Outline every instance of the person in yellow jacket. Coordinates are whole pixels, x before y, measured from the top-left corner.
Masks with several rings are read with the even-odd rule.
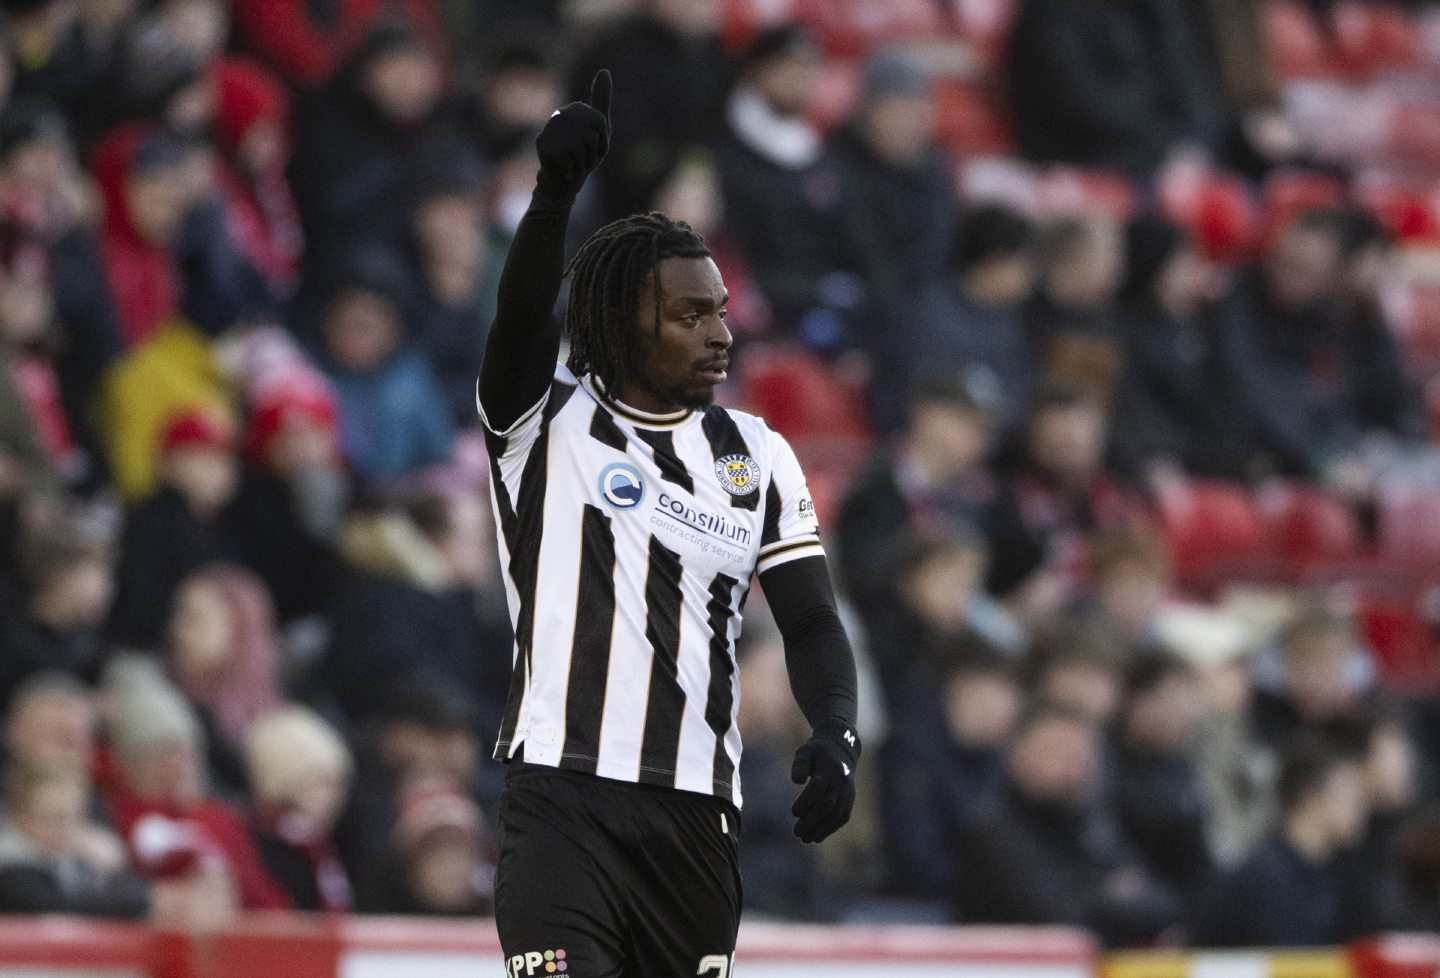
[[[157,450],[165,425],[178,414],[191,409],[212,411],[235,418],[234,395],[215,358],[212,341],[184,319],[174,318],[116,362],[103,381],[100,404],[100,426],[115,481],[125,501],[132,504],[153,492],[157,485]]]

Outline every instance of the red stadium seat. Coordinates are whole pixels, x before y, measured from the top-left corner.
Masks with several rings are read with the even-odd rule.
[[[1263,188],[1264,228],[1267,237],[1297,214],[1307,210],[1340,206],[1344,201],[1344,186],[1338,178],[1325,174],[1301,171],[1280,171],[1267,178]]]
[[[1393,490],[1382,493],[1379,506],[1379,537],[1382,556],[1397,567],[1408,568],[1432,574],[1440,567],[1440,495],[1431,490]]]
[[[1232,175],[1212,172],[1182,174],[1161,181],[1159,191],[1161,208],[1169,219],[1190,231],[1210,258],[1223,262],[1239,262],[1252,255],[1261,238],[1261,225],[1259,209],[1243,179]]]
[[[1367,595],[1360,599],[1357,615],[1359,626],[1367,644],[1374,653],[1383,678],[1389,684],[1404,685],[1433,671],[1435,661],[1436,645],[1434,627],[1422,618],[1413,604],[1390,597]]]
[[[1331,53],[1320,26],[1304,5],[1293,0],[1271,0],[1266,6],[1266,29],[1274,68],[1279,77],[1286,79],[1320,77],[1332,73]]]
[[[1403,9],[1393,6],[1354,2],[1338,4],[1331,17],[1336,64],[1345,73],[1355,77],[1367,78],[1386,71],[1416,70],[1424,65],[1424,52],[1418,26]]]
[[[1396,238],[1403,241],[1440,241],[1440,192],[1431,184],[1391,179],[1381,175],[1368,174],[1358,179],[1355,194],[1357,203],[1377,219]]]
[[[802,349],[781,348],[761,349],[750,348],[745,351],[742,363],[742,401],[788,438],[795,440],[826,438],[868,441],[871,433],[867,414],[865,383]]]
[[[1133,218],[1137,205],[1137,189],[1125,175],[1112,172],[1059,166],[1044,171],[1038,180],[1039,208],[1043,214],[1098,213],[1123,222]]]
[[[1390,115],[1384,141],[1384,147],[1388,155],[1401,162],[1434,173],[1440,173],[1440,107],[1419,100],[1403,102],[1395,105]]]
[[[1290,576],[1298,578],[1307,568],[1326,563],[1345,561],[1359,557],[1363,550],[1363,537],[1354,514],[1347,505],[1318,489],[1295,485],[1268,487],[1257,494],[1257,510],[1264,523],[1270,551],[1281,559]]]
[[[1265,555],[1267,532],[1249,493],[1241,486],[1227,483],[1197,480],[1161,497],[1159,508],[1161,524],[1182,580],[1208,579],[1229,567],[1253,562]]]
[[[933,89],[936,109],[937,139],[954,157],[961,158],[973,155],[1012,155],[1014,148],[1006,106],[999,93],[980,83],[944,79],[937,82]]]

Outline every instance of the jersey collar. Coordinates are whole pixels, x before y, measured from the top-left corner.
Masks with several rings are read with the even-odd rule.
[[[592,373],[586,376],[586,384],[596,400],[613,413],[636,425],[659,428],[672,428],[681,425],[695,413],[695,409],[684,409],[674,412],[659,414],[643,411],[625,404],[617,399],[609,396],[598,379]]]

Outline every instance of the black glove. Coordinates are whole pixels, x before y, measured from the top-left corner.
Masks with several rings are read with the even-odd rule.
[[[820,842],[848,822],[856,797],[854,777],[862,746],[852,724],[837,718],[824,721],[813,730],[811,738],[797,750],[792,767],[792,782],[806,785],[792,807],[792,815],[796,816],[795,835],[803,842]]]
[[[541,167],[537,183],[541,189],[554,196],[572,199],[580,190],[589,174],[596,169],[608,151],[610,139],[610,122],[609,117],[612,83],[609,71],[602,68],[592,81],[589,102],[573,102],[558,110],[548,120],[535,141]]]

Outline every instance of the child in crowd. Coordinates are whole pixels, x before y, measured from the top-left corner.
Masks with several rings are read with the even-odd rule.
[[[337,733],[314,712],[299,706],[287,706],[263,716],[249,729],[246,751],[254,797],[250,831],[267,869],[286,890],[295,909],[339,912],[351,909],[352,899],[348,877],[335,851],[331,834],[346,798],[353,766],[349,750]]]

